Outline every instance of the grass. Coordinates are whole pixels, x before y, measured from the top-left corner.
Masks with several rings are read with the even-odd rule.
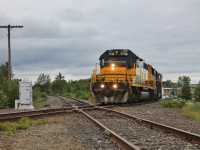
[[[194,103],[192,104],[183,106],[180,111],[182,113],[180,114],[190,119],[195,120],[200,122],[200,104],[196,103]]]
[[[19,122],[15,123],[13,122],[9,122],[1,123],[0,126],[0,131],[6,131],[8,135],[10,135],[17,130],[25,130],[29,128],[31,126],[35,125],[46,124],[46,121],[42,120],[32,120],[26,117],[22,118],[21,118]]]
[[[200,103],[194,103],[194,102],[190,100],[191,101],[181,100],[165,100],[160,104],[164,107],[167,108],[171,108],[178,109],[181,115],[187,118],[198,121],[200,122]]]
[[[45,102],[45,98],[38,98],[33,101],[33,105],[35,106],[43,102],[44,100]]]
[[[47,103],[46,98],[38,98],[34,100],[33,103],[33,104],[35,107],[36,108],[50,107],[50,104]]]

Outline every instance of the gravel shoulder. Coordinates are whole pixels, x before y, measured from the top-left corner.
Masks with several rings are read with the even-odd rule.
[[[54,108],[59,108],[63,106],[63,103],[60,98],[53,96],[48,96],[46,99],[45,103],[49,104],[49,107],[45,107],[41,108],[43,107],[39,108],[35,108],[35,110],[45,109]],[[13,108],[9,108],[7,109],[0,109],[0,114],[3,113],[9,113],[16,112],[29,111],[33,111],[31,110],[16,110]],[[42,102],[40,105],[43,106]]]
[[[18,131],[11,135],[8,135],[4,132],[0,132],[0,150],[7,150],[14,149],[21,150],[44,150],[48,149],[53,150],[72,150],[76,149],[81,150],[92,150],[97,149],[102,150],[107,149],[112,150],[119,149],[115,145],[105,138],[102,132],[98,130],[95,126],[79,114],[70,114],[70,115],[50,117],[45,119],[48,123],[43,125],[35,126],[30,127],[28,130],[22,130]]]
[[[145,119],[171,126],[177,128],[187,131],[194,132],[192,133],[200,134],[200,122],[194,121],[180,115],[179,111],[175,109],[167,108],[163,108],[161,105],[161,101],[157,101],[159,102],[155,102],[147,104],[135,106],[113,107],[115,108],[112,109],[128,114],[139,117],[143,119]]]

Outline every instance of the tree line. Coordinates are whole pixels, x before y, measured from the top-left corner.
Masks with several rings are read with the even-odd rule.
[[[74,97],[87,100],[90,99],[90,79],[82,79],[75,81],[72,80],[66,81],[64,76],[60,73],[56,76],[54,80],[51,79],[50,75],[42,73],[38,77],[36,82],[33,87],[33,99],[35,99],[43,97],[44,98],[48,96],[46,95],[54,95],[67,96]],[[10,107],[14,107],[15,103],[15,100],[19,99],[19,83],[20,79],[15,79],[12,71],[11,75],[12,79],[8,81],[8,63],[5,63],[0,65],[0,109],[3,108]],[[194,101],[200,101],[200,82],[198,83],[193,95],[191,93],[190,84],[191,80],[189,76],[181,76],[180,78],[179,76],[177,83],[174,83],[170,80],[169,80],[163,82],[163,86],[174,87],[180,87],[181,89],[181,98],[187,100],[191,100],[193,96]]]
[[[0,108],[13,107],[14,107],[15,103],[15,100],[19,99],[19,79],[16,79],[8,80],[8,63],[4,63],[6,64],[1,64],[0,67]],[[13,78],[14,77],[13,73],[11,73],[11,77]]]
[[[49,95],[54,95],[69,96],[78,98],[83,99],[89,100],[90,98],[90,79],[82,79],[75,81],[72,80],[66,81],[64,76],[59,72],[60,73],[56,76],[54,81],[52,83],[51,80],[50,75],[46,74],[43,73],[39,75],[35,84],[33,87],[33,90],[36,91],[44,93],[46,93]],[[33,93],[33,95],[36,95],[38,93]]]

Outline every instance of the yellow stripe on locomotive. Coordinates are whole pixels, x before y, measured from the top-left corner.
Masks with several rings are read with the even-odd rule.
[[[114,49],[112,50],[108,50],[103,53],[99,59],[101,64],[96,64],[95,68],[93,71],[91,83],[91,94],[94,101],[98,103],[120,103],[147,100],[157,99],[161,98],[161,91],[162,75],[155,70],[152,66],[144,62],[144,60],[140,58],[131,51],[124,49]]]

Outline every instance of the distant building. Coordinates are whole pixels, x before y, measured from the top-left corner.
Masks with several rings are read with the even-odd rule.
[[[165,99],[175,99],[180,97],[181,93],[181,88],[177,87],[162,87],[162,98]],[[191,88],[191,92],[193,96],[195,89],[197,85],[198,84],[191,84],[190,86]]]
[[[162,87],[162,98],[165,99],[175,99],[179,97],[181,92],[181,88],[177,88],[167,87]]]

